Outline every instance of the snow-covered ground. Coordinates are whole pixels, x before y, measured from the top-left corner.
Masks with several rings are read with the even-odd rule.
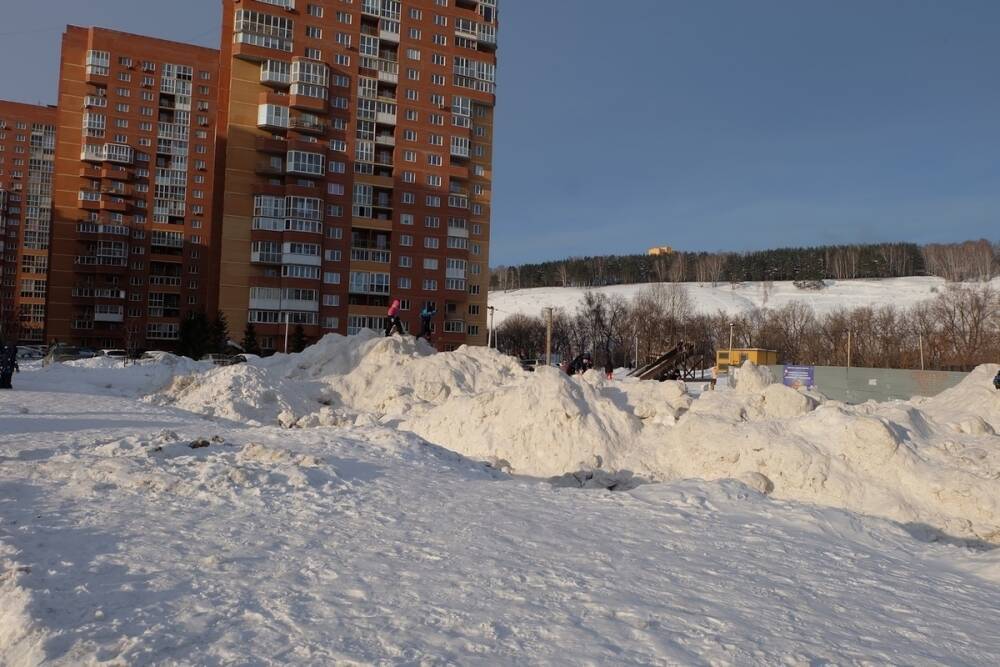
[[[183,360],[124,368],[97,361],[26,369],[0,397],[0,665],[428,664],[999,664],[1000,656],[1000,451],[1000,396],[987,383],[998,367],[982,366],[961,385],[932,399],[848,406],[767,383],[762,369],[741,368],[734,389],[692,396],[681,383],[606,382],[595,373],[572,379],[548,369],[526,374],[515,361],[483,348],[436,355],[421,342],[365,336],[329,336],[305,352],[217,370]]]
[[[724,282],[714,286],[710,283],[684,283],[691,300],[692,306],[697,313],[713,314],[721,310],[729,314],[737,314],[761,307],[778,308],[791,302],[802,302],[811,306],[817,314],[822,315],[836,309],[875,306],[890,303],[901,308],[911,307],[922,301],[933,298],[948,285],[944,279],[931,277],[911,277],[879,280],[827,280],[824,290],[799,289],[790,281],[773,282],[766,290],[761,282],[746,282],[733,286]],[[512,314],[521,313],[538,317],[546,307],[561,308],[572,314],[583,298],[587,288],[572,288],[552,287],[489,292],[489,304],[495,308],[495,326]],[[590,291],[620,296],[630,299],[643,290],[649,288],[650,284],[628,284],[594,289]],[[1000,290],[1000,279],[994,279],[991,284]]]

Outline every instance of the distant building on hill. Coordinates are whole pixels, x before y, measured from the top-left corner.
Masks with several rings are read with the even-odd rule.
[[[671,255],[675,253],[675,250],[670,246],[658,246],[656,247],[652,247],[647,250],[647,255],[654,256]]]

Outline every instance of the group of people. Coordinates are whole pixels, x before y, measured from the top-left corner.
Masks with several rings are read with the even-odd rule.
[[[17,347],[14,343],[0,345],[0,389],[12,389],[12,382],[13,374],[20,371],[17,361]]]
[[[385,332],[385,336],[388,337],[395,333],[402,335],[406,333],[405,328],[400,318],[401,303],[399,299],[394,299],[387,311],[387,320]],[[421,325],[421,331],[417,338],[424,338],[429,341],[432,330],[432,321],[437,312],[435,305],[431,302],[427,302],[420,313]]]

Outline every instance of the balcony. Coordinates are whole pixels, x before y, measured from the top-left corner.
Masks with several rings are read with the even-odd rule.
[[[391,253],[387,250],[361,248],[351,247],[351,261],[383,263],[388,264],[391,260]]]
[[[289,128],[301,132],[320,134],[324,133],[326,129],[326,124],[322,121],[299,118],[292,118],[289,124]]]
[[[86,222],[82,222],[77,225],[77,233],[88,234],[101,234],[106,235],[129,236],[129,228],[122,225],[108,225]]]
[[[281,255],[281,263],[285,264],[313,266],[321,266],[322,262],[322,257],[319,255],[311,255],[287,252]]]
[[[93,318],[95,322],[123,322],[124,318],[124,306],[101,306],[99,303],[95,310]]]
[[[125,267],[128,260],[124,257],[101,256],[85,255],[83,256],[76,256],[73,264],[85,266],[100,266]]]
[[[385,276],[385,283],[376,280],[364,279],[353,280],[349,283],[349,294],[372,295],[380,296],[389,294],[388,274],[379,274]]]
[[[107,98],[103,96],[91,95],[87,95],[84,99],[84,108],[106,108],[108,104]]]
[[[257,136],[254,141],[255,149],[260,152],[283,155],[287,152],[287,140],[270,137],[263,137]]]
[[[393,134],[382,133],[384,134],[377,134],[375,140],[376,144],[384,145],[389,146],[395,146],[395,138]]]
[[[251,251],[251,262],[258,264],[282,264],[282,252]]]
[[[262,63],[260,81],[262,84],[281,89],[287,89],[291,84],[290,63],[283,61],[267,60]]]
[[[133,160],[133,149],[129,146],[125,144],[106,143],[102,145],[96,144],[84,144],[81,153],[81,160],[101,162],[106,161],[124,164],[131,164]]]
[[[395,84],[398,83],[398,76],[399,66],[398,62],[384,59],[379,59],[377,62],[378,80],[382,82]]]
[[[72,291],[72,297],[77,298],[95,298],[124,300],[126,297],[126,292],[123,290],[109,288],[75,287]]]
[[[284,166],[272,164],[267,162],[258,162],[255,168],[255,173],[265,176],[274,177],[284,177],[285,174]]]
[[[149,286],[174,287],[181,287],[182,278],[179,276],[157,275],[151,275],[148,279]]]
[[[105,211],[123,213],[127,211],[128,207],[128,203],[126,200],[116,197],[110,197],[104,196],[100,202],[100,210]]]

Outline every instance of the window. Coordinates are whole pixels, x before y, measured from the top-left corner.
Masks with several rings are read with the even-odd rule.
[[[423,289],[426,291],[437,291],[437,280],[429,279],[423,279]]]
[[[434,258],[423,258],[423,269],[428,270],[438,270],[439,266],[438,259]]]
[[[408,234],[401,234],[399,242],[401,246],[405,246],[407,247],[413,245],[413,236]]]
[[[434,237],[424,237],[424,247],[428,249],[435,249],[439,248],[439,239]]]
[[[341,284],[341,274],[338,272],[324,272],[323,282],[327,284]]]
[[[323,306],[328,307],[340,307],[340,296],[335,294],[323,294]]]
[[[400,268],[412,268],[412,257],[408,256],[399,256],[399,264]]]
[[[317,26],[306,26],[306,36],[310,38],[318,39],[322,39],[322,29]]]
[[[407,213],[403,213],[400,217],[400,225],[408,225],[412,226],[414,223],[414,215]]]
[[[307,7],[307,14],[314,17],[322,18],[324,14],[324,10],[323,7],[312,4],[308,4]]]

